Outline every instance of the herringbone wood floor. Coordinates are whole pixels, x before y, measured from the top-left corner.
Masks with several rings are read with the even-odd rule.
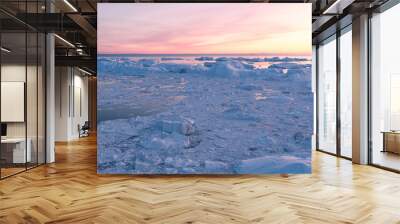
[[[313,175],[267,176],[102,176],[96,174],[96,139],[92,137],[80,141],[57,145],[57,163],[40,167],[10,178],[0,181],[0,223],[165,223],[315,223],[400,223],[400,175],[381,170],[373,167],[353,165],[348,161],[320,153],[313,153]]]

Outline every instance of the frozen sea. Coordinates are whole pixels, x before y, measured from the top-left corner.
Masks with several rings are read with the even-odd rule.
[[[280,173],[311,173],[311,139],[313,123],[313,96],[311,90],[311,66],[308,58],[294,57],[207,55],[99,55],[98,60],[98,172],[104,174],[257,174]]]

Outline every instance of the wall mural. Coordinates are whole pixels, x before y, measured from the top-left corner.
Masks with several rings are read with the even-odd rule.
[[[230,4],[117,4],[103,3],[98,6],[98,173],[103,174],[259,174],[282,173],[311,173],[311,138],[313,126],[313,95],[311,87],[311,4],[268,4],[262,3]]]

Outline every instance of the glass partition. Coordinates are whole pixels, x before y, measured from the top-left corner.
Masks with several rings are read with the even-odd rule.
[[[45,87],[46,87],[45,80],[46,82],[45,73],[46,58],[45,45],[46,43],[45,34],[41,33],[38,33],[38,53],[37,76],[37,104],[38,102],[37,109],[37,127],[38,131],[37,136],[37,161],[39,165],[44,164],[46,159],[45,142],[45,116],[46,112],[45,105],[46,94]]]
[[[45,49],[46,40],[45,34],[7,14],[0,12],[0,45],[1,49],[0,66],[0,88],[1,92],[0,103],[1,138],[0,151],[0,177],[1,179],[37,166],[37,165],[45,163],[45,63],[46,56]],[[26,12],[31,13],[39,13],[43,11],[44,1],[30,1],[6,2],[0,1],[0,7],[4,6],[10,9],[14,9],[21,14]]]
[[[30,29],[27,27],[27,91],[27,109],[27,141],[29,145],[31,153],[31,157],[30,162],[27,163],[27,167],[30,168],[34,167],[38,165],[38,71],[39,73],[38,66],[39,55],[38,48],[39,36],[35,29]],[[29,13],[38,13],[40,7],[37,1],[27,1],[27,6],[25,11]],[[36,23],[38,22],[38,17],[32,17],[29,21]]]
[[[318,105],[318,149],[324,151],[331,153],[336,153],[336,83],[336,36],[333,36],[326,41],[319,45],[318,52],[318,97],[317,101]]]
[[[26,123],[26,73],[27,75],[26,58],[27,54],[26,49],[26,32],[21,32],[1,33],[1,44],[2,48],[1,65],[1,122],[2,129],[1,144],[1,153],[2,167],[1,174],[3,178],[25,170],[26,168],[26,162],[30,162],[31,154],[26,139],[27,128]]]
[[[38,101],[37,103],[38,93],[37,83],[38,75],[38,65],[37,67],[38,59],[38,51],[37,47],[38,37],[37,33],[29,31],[27,34],[27,79],[26,83],[27,93],[26,103],[27,117],[27,150],[31,152],[29,153],[30,159],[27,164],[27,168],[33,167],[37,165],[38,155],[38,143],[37,139],[38,129]]]

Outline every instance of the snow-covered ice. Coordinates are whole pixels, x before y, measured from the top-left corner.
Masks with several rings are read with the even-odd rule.
[[[170,61],[166,56],[154,59],[148,58],[111,57],[100,56],[98,60],[99,76],[98,81],[98,173],[152,174],[157,173],[178,174],[197,173],[231,174],[240,173],[310,173],[312,121],[313,121],[313,96],[311,90],[311,67],[304,58],[244,57],[221,57],[199,56],[192,59],[195,63],[188,63],[185,57],[172,57]],[[264,63],[269,60],[272,64],[267,67],[257,67],[256,63]]]

